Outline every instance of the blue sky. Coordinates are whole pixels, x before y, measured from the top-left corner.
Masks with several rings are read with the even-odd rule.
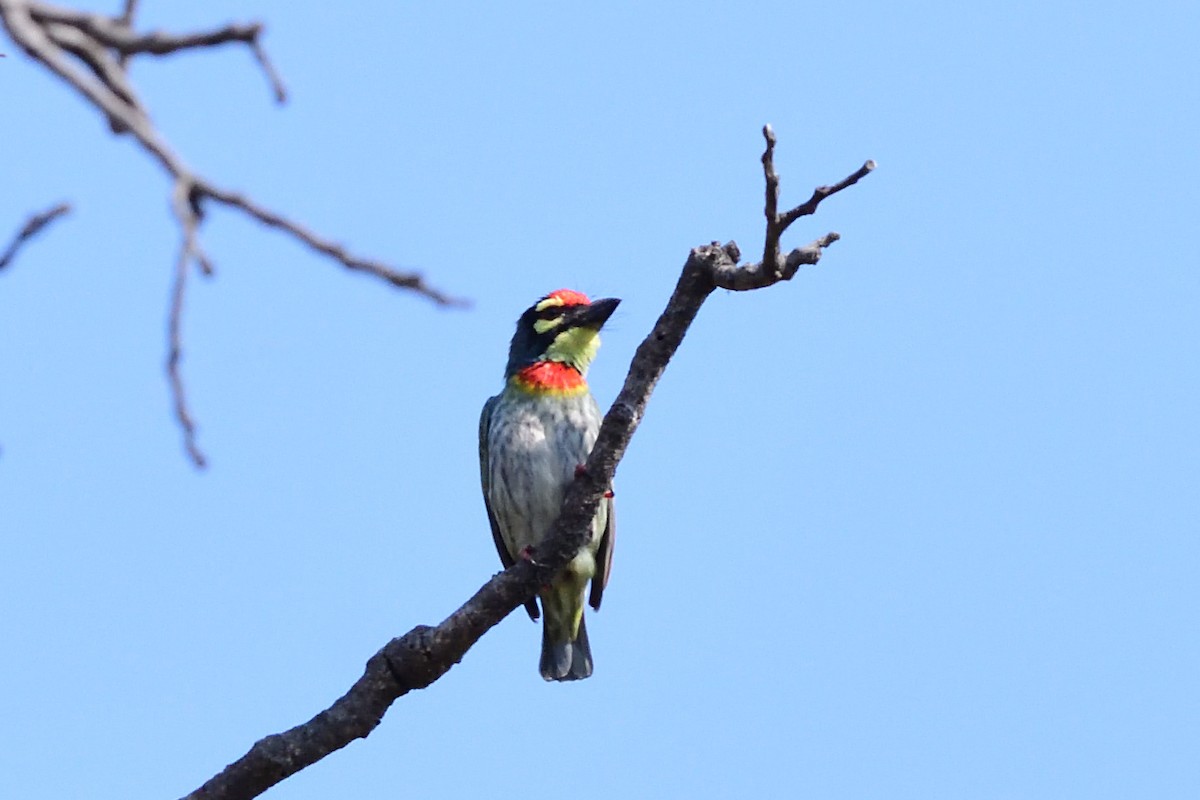
[[[475,301],[470,311],[447,311],[343,270],[230,212],[213,209],[202,234],[218,276],[190,284],[184,370],[211,470],[197,474],[183,458],[162,372],[166,299],[177,240],[163,174],[64,87],[1,39],[0,232],[60,199],[75,207],[0,276],[0,685],[0,797],[181,797],[263,736],[305,720],[339,696],[389,637],[441,620],[498,568],[479,495],[475,435],[480,404],[498,388],[513,320],[534,298],[561,286],[624,299],[590,377],[602,405],[614,397],[635,348],[661,310],[691,246],[735,238],[749,254],[762,246],[761,124],[775,125],[785,204],[875,158],[880,169],[788,232],[789,247],[836,229],[844,238],[789,284],[750,294],[714,294],[669,368],[616,476],[620,538],[604,610],[589,620],[597,673],[586,683],[547,686],[536,674],[539,630],[516,613],[431,689],[399,700],[376,732],[269,791],[270,798],[374,797],[398,792],[452,798],[560,793],[574,797],[1187,798],[1200,792],[1200,647],[1198,643],[1200,260],[1193,240],[1200,179],[1200,90],[1194,53],[1200,17],[1196,4],[942,3],[433,4],[240,2],[147,3],[144,24],[186,30],[232,19],[265,19],[268,47],[294,98],[277,108],[247,52],[232,48],[135,61],[132,74],[163,133],[195,168],[369,255],[423,270],[437,286]]]

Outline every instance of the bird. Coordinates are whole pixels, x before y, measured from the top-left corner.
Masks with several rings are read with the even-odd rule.
[[[600,345],[599,332],[621,301],[613,297],[591,302],[584,293],[562,288],[540,298],[520,316],[510,346],[502,391],[485,402],[480,418],[479,445],[482,490],[494,542],[505,569],[521,558],[531,558],[558,515],[566,489],[584,465],[597,437],[602,417],[585,377]],[[544,620],[539,672],[546,681],[569,681],[587,678],[593,673],[593,661],[583,616],[585,588],[590,580],[588,604],[598,611],[610,575],[615,534],[612,491],[607,492],[596,513],[586,545],[538,595]],[[532,621],[539,618],[538,603],[532,598],[524,605]]]

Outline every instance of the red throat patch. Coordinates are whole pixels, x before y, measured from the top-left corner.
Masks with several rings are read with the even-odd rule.
[[[587,391],[587,384],[582,375],[573,367],[564,363],[549,361],[540,361],[525,367],[514,375],[514,379],[518,386],[528,392],[541,394],[574,395]]]

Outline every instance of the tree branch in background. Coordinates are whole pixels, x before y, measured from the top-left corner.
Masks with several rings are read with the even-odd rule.
[[[56,219],[68,213],[71,209],[70,205],[64,202],[50,208],[45,211],[31,215],[0,256],[0,271],[4,270],[14,259],[17,253],[24,243],[35,236],[42,230]]]
[[[22,245],[59,217],[67,214],[71,209],[70,205],[64,202],[50,208],[45,211],[31,215],[24,225],[17,233],[6,249],[0,255],[0,270],[2,270],[12,262]]]
[[[128,60],[137,55],[161,56],[192,49],[239,42],[249,48],[262,69],[278,103],[286,102],[286,90],[261,45],[262,24],[231,24],[213,30],[193,33],[136,32],[132,26],[138,0],[126,0],[121,15],[114,17],[62,8],[34,0],[0,0],[0,18],[12,39],[32,58],[54,73],[103,114],[114,132],[130,134],[147,154],[161,165],[173,181],[171,208],[181,231],[180,253],[175,265],[168,319],[168,355],[166,368],[177,421],[182,429],[185,449],[196,467],[204,466],[180,371],[182,355],[181,331],[188,265],[193,263],[205,274],[212,274],[212,263],[198,242],[205,204],[209,200],[240,211],[263,224],[281,231],[306,247],[337,262],[350,271],[373,275],[393,286],[411,291],[443,307],[465,304],[431,287],[419,273],[400,270],[382,262],[353,255],[336,243],[238,193],[219,186],[193,171],[168,145],[150,119],[127,73]]]
[[[766,269],[761,263],[738,266],[740,254],[735,243],[705,245],[691,251],[675,289],[653,329],[637,349],[622,390],[607,413],[585,467],[567,489],[561,511],[545,541],[537,548],[536,559],[521,559],[481,587],[474,596],[436,627],[420,626],[391,641],[368,660],[363,676],[333,705],[304,724],[259,740],[247,753],[187,796],[186,800],[247,800],[358,738],[369,735],[395,700],[411,691],[429,686],[463,658],[470,647],[485,633],[549,582],[585,544],[595,512],[643,415],[651,393],[707,297],[717,288],[740,290],[760,288],[791,278],[801,264],[818,262],[823,248],[840,238],[833,232],[790,254],[781,270],[778,260],[778,238],[792,221],[777,217],[772,210],[779,179],[771,163],[775,141],[769,125],[763,129],[768,144],[764,160],[768,191],[767,237],[774,236],[774,266]],[[806,206],[810,215],[824,198],[862,178],[875,165],[870,163],[837,186],[820,188]]]

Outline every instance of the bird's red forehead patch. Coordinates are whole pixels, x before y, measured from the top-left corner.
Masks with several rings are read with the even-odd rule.
[[[590,299],[583,293],[568,289],[559,289],[547,295],[546,300],[556,300],[560,304],[564,306],[583,305],[590,305]]]

